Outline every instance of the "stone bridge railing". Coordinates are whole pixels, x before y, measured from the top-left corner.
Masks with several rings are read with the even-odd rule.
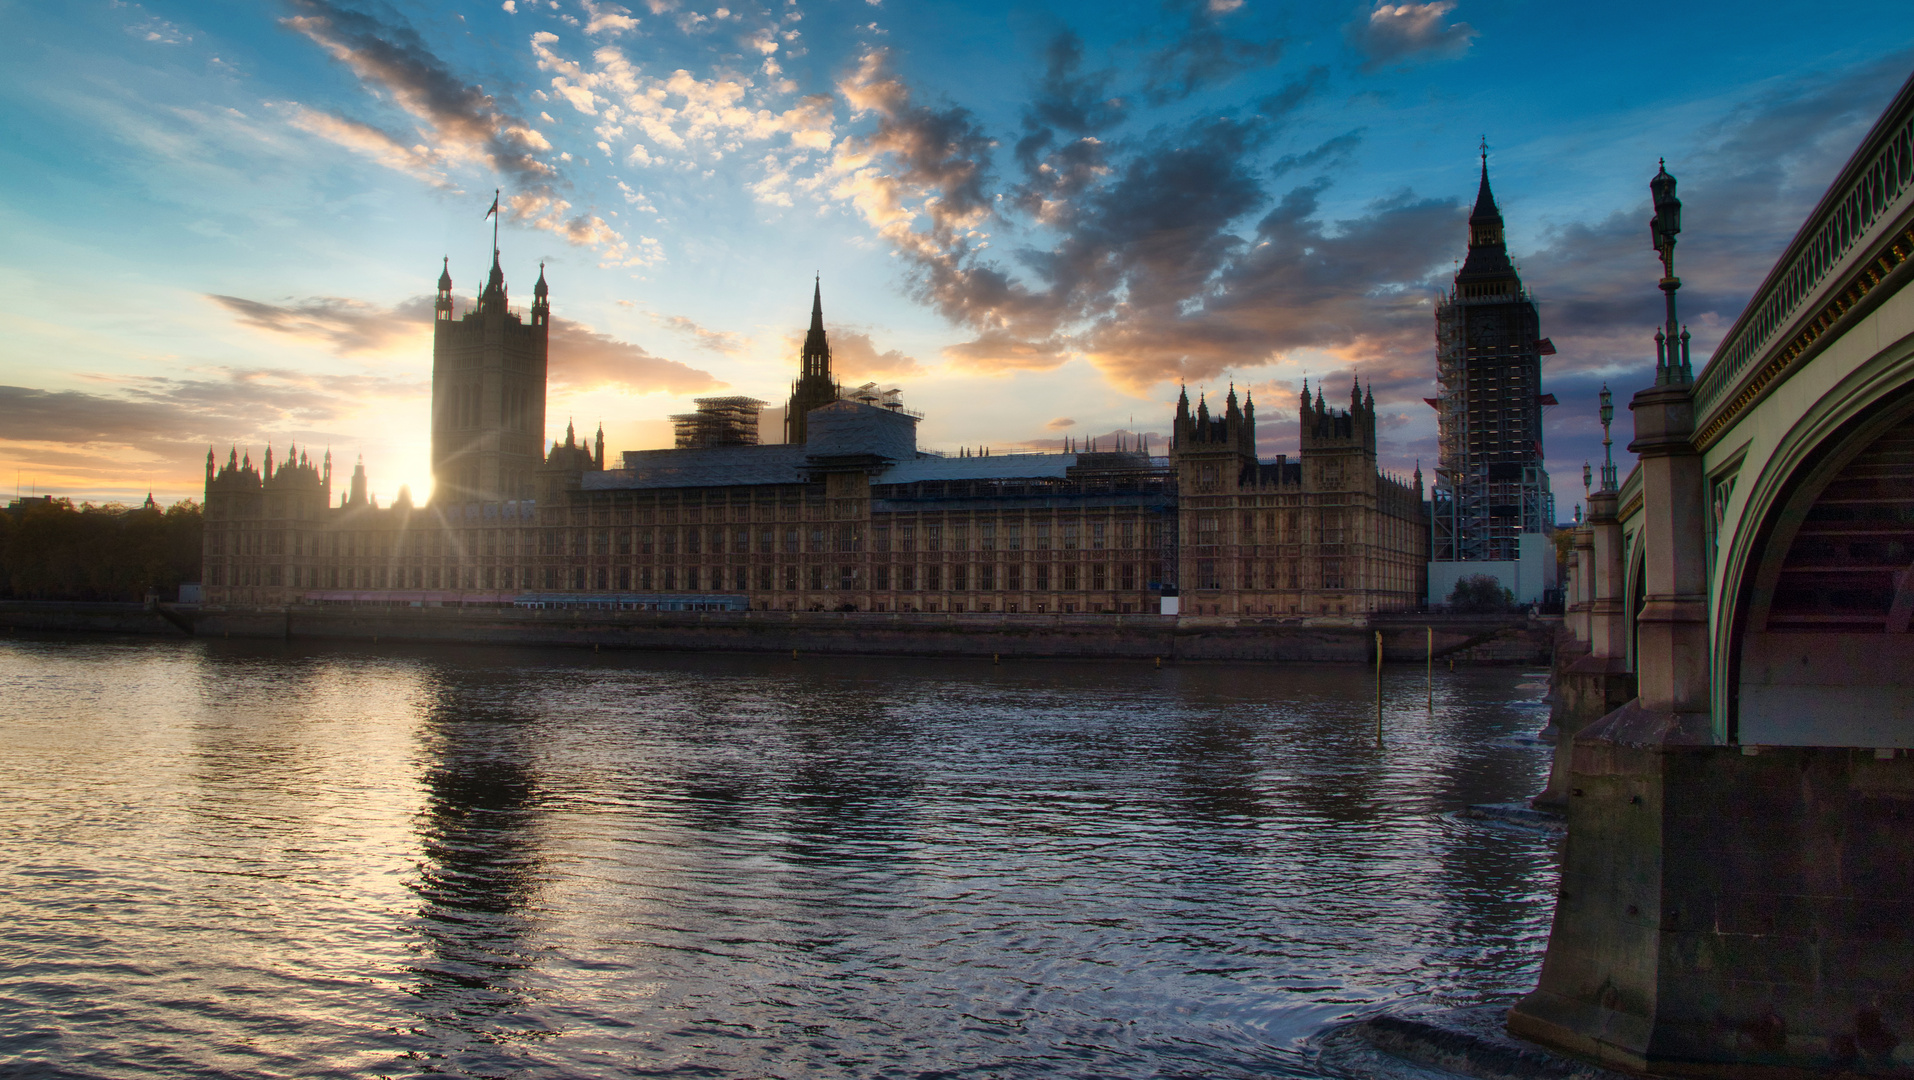
[[[1873,127],[1713,354],[1695,386],[1696,445],[1707,447],[1778,380],[1814,353],[1856,307],[1869,308],[1868,297],[1878,283],[1914,255],[1914,82],[1909,82]]]

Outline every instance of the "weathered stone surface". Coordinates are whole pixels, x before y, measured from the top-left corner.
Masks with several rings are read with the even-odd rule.
[[[1560,813],[1566,809],[1568,777],[1574,739],[1591,724],[1619,709],[1635,696],[1635,680],[1622,657],[1595,655],[1586,644],[1574,641],[1565,634],[1558,638],[1555,664],[1551,674],[1550,721],[1542,736],[1555,742],[1549,780],[1544,790],[1530,801],[1539,809]]]
[[[1694,717],[1649,713],[1631,706],[1593,726],[1575,743],[1568,804],[1569,829],[1553,934],[1538,989],[1511,1010],[1508,1029],[1520,1037],[1609,1064],[1664,1073],[1731,1076],[1828,1074],[1914,1076],[1914,756],[1848,749],[1705,746]]]

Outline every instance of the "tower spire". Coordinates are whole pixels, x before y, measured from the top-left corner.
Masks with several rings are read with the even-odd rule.
[[[793,386],[793,393],[786,406],[786,442],[796,444],[805,442],[808,437],[808,427],[805,418],[809,411],[838,400],[839,388],[832,377],[828,339],[823,322],[821,302],[821,278],[814,278],[813,304],[810,323],[802,349],[800,376]]]

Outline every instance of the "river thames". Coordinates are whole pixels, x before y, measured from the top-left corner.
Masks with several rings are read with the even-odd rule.
[[[1557,857],[1549,835],[1455,817],[1469,803],[1512,801],[1542,787],[1543,673],[1502,667],[1437,672],[1430,712],[1420,664],[1385,671],[1387,745],[1375,747],[1372,672],[1354,666],[1212,666],[608,653],[18,636],[0,640],[0,867],[0,1074],[9,1076],[936,1077],[1238,1077],[1338,1075],[1311,1039],[1330,1024],[1387,1008],[1496,1002],[1533,986],[1551,916]]]

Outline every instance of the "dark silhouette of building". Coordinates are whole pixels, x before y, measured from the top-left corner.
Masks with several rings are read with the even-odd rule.
[[[528,465],[520,425],[543,413],[548,310],[542,274],[530,325],[508,310],[497,263],[476,312],[452,321],[449,275],[441,277],[433,404],[437,484],[430,505],[414,506],[408,494],[382,509],[367,495],[363,466],[355,469],[350,495],[332,507],[330,462],[255,469],[235,451],[222,471],[208,458],[205,595],[210,604],[584,604],[633,608],[1039,613],[1153,613],[1180,588],[1197,601],[1185,613],[1213,615],[1351,614],[1414,605],[1429,539],[1418,492],[1376,472],[1374,403],[1355,395],[1346,414],[1304,399],[1300,460],[1258,461],[1253,406],[1238,408],[1233,391],[1221,420],[1182,400],[1168,457],[1127,442],[1091,452],[938,455],[917,449],[917,415],[874,386],[843,391],[831,377],[819,286],[814,288],[812,317],[786,416],[792,442],[758,445],[754,399],[705,399],[680,424],[677,449],[630,451],[608,463],[602,426],[589,444],[568,424],[564,438]]]
[[[1436,559],[1513,560],[1520,533],[1552,530],[1547,474],[1543,469],[1541,363],[1544,348],[1536,305],[1507,254],[1502,218],[1490,187],[1484,156],[1477,200],[1469,220],[1469,248],[1450,295],[1437,305],[1440,455],[1436,485]]]
[[[810,324],[802,350],[800,377],[794,382],[785,417],[786,443],[803,444],[807,436],[807,415],[811,410],[839,399],[841,389],[832,377],[830,365],[830,352],[821,310],[821,281],[814,282],[814,300]]]
[[[435,315],[431,462],[436,498],[486,502],[527,499],[532,493],[532,472],[541,464],[545,415],[549,328],[549,296],[542,265],[528,322],[510,308],[504,276],[495,250],[489,278],[474,308],[455,320],[449,262],[439,279]]]
[[[1541,335],[1538,309],[1507,253],[1503,219],[1490,188],[1485,150],[1477,199],[1470,216],[1468,252],[1448,296],[1436,304],[1439,396],[1429,402],[1438,409],[1439,446],[1432,505],[1432,560],[1438,563],[1508,563],[1506,584],[1515,585],[1516,565],[1536,564],[1529,574],[1547,577],[1544,552],[1554,525],[1554,509],[1543,453],[1542,408],[1554,401],[1541,391],[1541,357],[1554,349]],[[1444,596],[1452,578],[1472,572],[1467,568],[1432,569],[1432,582]],[[1539,576],[1520,590],[1529,593],[1542,581]]]
[[[671,416],[674,427],[675,445],[677,449],[704,449],[731,446],[746,446],[759,444],[759,414],[765,403],[757,399],[741,396],[697,398],[695,412]]]

